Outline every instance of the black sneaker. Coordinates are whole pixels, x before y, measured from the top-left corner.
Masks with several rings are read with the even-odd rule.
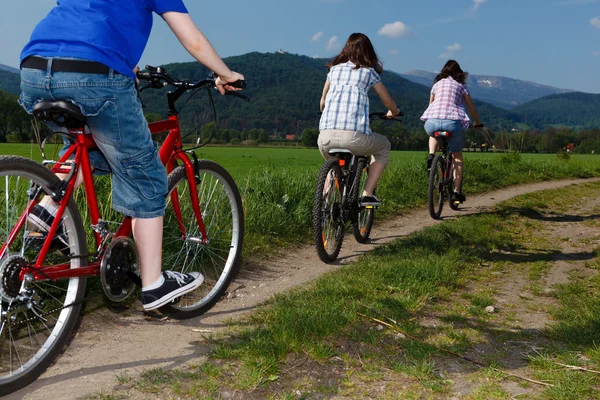
[[[454,191],[453,195],[453,199],[456,201],[460,203],[463,203],[466,199],[466,198],[463,193],[455,191]]]
[[[364,196],[360,198],[359,202],[360,206],[365,207],[378,207],[381,205],[381,201],[374,195],[370,196]]]
[[[164,283],[159,287],[155,289],[147,291],[142,291],[142,302],[144,310],[148,311],[162,307],[175,299],[199,287],[203,283],[204,278],[199,272],[183,273],[171,271],[163,271]]]
[[[427,171],[430,171],[433,159],[434,159],[435,155],[433,154],[429,154],[426,159],[426,160]]]
[[[30,213],[29,213],[27,221],[30,229],[25,236],[25,240],[29,243],[42,245],[46,238],[48,232],[54,222],[54,215],[40,204],[34,206]],[[57,229],[57,232],[55,236],[52,240],[52,249],[61,251],[64,254],[68,255],[70,251],[68,238],[64,230],[64,226],[61,222]]]

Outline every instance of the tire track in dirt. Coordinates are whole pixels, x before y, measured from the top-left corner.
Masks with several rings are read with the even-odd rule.
[[[351,234],[346,236],[337,265],[327,265],[321,262],[312,246],[304,246],[289,251],[283,255],[247,262],[239,276],[231,285],[229,295],[203,316],[186,321],[163,321],[145,316],[137,302],[132,309],[119,313],[102,308],[85,316],[70,345],[62,356],[36,381],[27,387],[6,397],[8,399],[67,399],[80,398],[111,390],[118,385],[117,376],[135,376],[147,369],[160,367],[177,368],[190,362],[197,363],[211,350],[201,335],[226,327],[227,320],[241,318],[273,295],[311,281],[324,273],[357,260],[360,255],[384,244],[440,222],[430,219],[427,209],[417,209],[401,216],[385,221],[376,221],[372,234],[372,243],[360,244],[354,241]],[[516,196],[546,189],[554,189],[587,182],[598,182],[600,178],[543,182],[512,187],[469,197],[463,208],[453,212],[446,204],[442,216],[446,219],[488,211],[499,203]]]

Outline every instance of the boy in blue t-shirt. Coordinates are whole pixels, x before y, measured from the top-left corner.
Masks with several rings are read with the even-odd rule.
[[[216,87],[222,94],[227,90],[239,90],[228,84],[245,78],[240,74],[232,71],[226,66],[210,43],[192,21],[182,0],[59,0],[56,7],[37,25],[21,55],[21,93],[20,104],[30,113],[37,102],[67,99],[79,106],[103,157],[92,164],[95,169],[109,169],[113,172],[112,199],[114,209],[132,218],[133,234],[140,258],[142,281],[142,302],[145,310],[156,309],[201,285],[204,279],[198,271],[185,274],[169,271],[161,271],[163,217],[166,205],[167,183],[166,171],[160,160],[137,96],[135,70],[150,36],[154,12],[162,17],[187,51],[198,61],[217,74]],[[42,232],[47,232],[52,223],[57,205],[47,196],[31,212],[28,222]]]

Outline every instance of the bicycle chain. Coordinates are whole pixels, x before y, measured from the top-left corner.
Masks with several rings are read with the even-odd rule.
[[[17,328],[30,322],[37,319],[43,318],[56,312],[71,307],[81,304],[85,301],[85,299],[78,302],[74,302],[66,306],[54,309],[46,312],[42,314],[36,314],[35,317],[31,317],[22,321],[20,321],[10,325],[10,329]]]

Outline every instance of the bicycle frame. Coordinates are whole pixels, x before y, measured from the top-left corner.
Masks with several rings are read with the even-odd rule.
[[[51,171],[56,174],[68,174],[67,178],[61,181],[59,188],[54,188],[51,197],[59,204],[54,221],[47,235],[35,265],[29,265],[21,271],[19,279],[23,280],[27,274],[31,274],[35,280],[53,280],[77,277],[98,276],[100,272],[100,263],[103,252],[103,239],[100,233],[99,225],[101,221],[91,167],[89,159],[89,149],[97,147],[92,135],[84,133],[84,127],[79,129],[70,129],[69,133],[76,138],[75,142],[55,164]],[[74,191],[79,171],[80,167],[86,195],[91,225],[94,230],[95,243],[97,250],[94,261],[82,268],[71,268],[70,262],[44,268],[43,264],[50,248],[52,239],[58,229],[66,206]],[[202,235],[201,243],[205,244],[208,240],[196,189],[196,175],[195,166],[187,155],[182,149],[181,135],[178,115],[171,110],[170,115],[167,119],[149,124],[150,133],[154,134],[169,131],[168,135],[159,150],[159,156],[168,173],[174,169],[178,160],[184,165],[187,177],[192,189],[190,193],[192,207]],[[23,228],[29,213],[36,203],[41,193],[37,193],[23,213],[0,250],[0,259],[3,257],[19,231]],[[179,198],[177,192],[173,191],[171,198],[183,238],[186,234],[179,205]],[[122,236],[129,237],[132,232],[131,217],[125,216],[115,234],[115,237]],[[90,254],[70,255],[70,258],[90,258]],[[74,161],[68,159],[74,155]]]

